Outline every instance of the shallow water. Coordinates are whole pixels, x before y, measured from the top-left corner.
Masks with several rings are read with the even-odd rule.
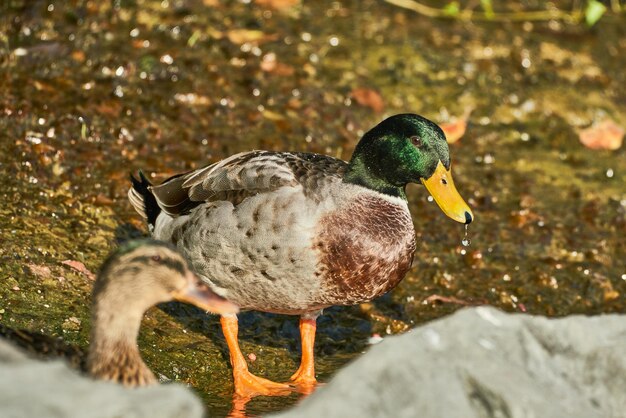
[[[466,135],[451,148],[456,186],[475,211],[476,221],[469,226],[470,246],[463,247],[464,227],[446,218],[419,185],[407,191],[419,241],[414,267],[397,289],[372,303],[354,307],[329,309],[319,321],[316,349],[319,379],[326,382],[340,366],[362,353],[373,333],[385,336],[446,315],[467,304],[490,304],[505,310],[553,316],[581,313],[626,312],[626,162],[624,147],[617,151],[591,151],[579,144],[577,131],[607,116],[626,127],[626,16],[608,15],[594,28],[553,23],[477,24],[432,20],[381,2],[320,2],[276,10],[230,1],[11,1],[0,6],[0,193],[4,203],[0,208],[0,322],[10,327],[31,329],[86,347],[89,327],[88,303],[91,281],[60,262],[80,260],[93,272],[118,241],[145,233],[145,227],[127,202],[128,172],[142,167],[155,181],[247,149],[314,151],[347,159],[361,134],[387,115],[411,111],[443,123],[473,107]],[[146,362],[164,377],[190,383],[204,399],[211,413],[220,416],[229,412],[232,386],[226,348],[217,319],[175,302],[149,311],[139,340]],[[240,317],[242,351],[257,354],[251,371],[278,380],[286,380],[297,367],[299,344],[297,318],[247,312]],[[288,398],[257,398],[248,405],[248,414],[279,410],[298,401],[296,394]],[[358,88],[367,89],[366,105],[358,104]],[[369,90],[379,91],[381,102]]]

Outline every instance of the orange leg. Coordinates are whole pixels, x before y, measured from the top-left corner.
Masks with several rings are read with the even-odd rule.
[[[309,389],[305,392],[311,392],[316,383],[314,361],[314,347],[316,328],[316,319],[310,319],[300,318],[300,328],[302,352],[301,363],[297,371],[291,376],[291,380],[298,385]]]
[[[251,401],[253,397],[249,396],[243,397],[235,394],[232,400],[232,406],[231,410],[227,416],[227,418],[248,418],[248,415],[246,413],[246,409],[247,403]]]
[[[238,340],[238,323],[237,316],[232,316],[221,316],[221,322],[222,328],[230,353],[230,359],[233,370],[234,383],[235,387],[235,394],[242,397],[251,397],[260,395],[273,396],[278,396],[290,394],[291,385],[278,383],[262,378],[256,376],[249,372],[245,358],[239,347]]]

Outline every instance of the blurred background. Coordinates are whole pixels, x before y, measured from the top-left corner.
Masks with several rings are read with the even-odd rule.
[[[377,301],[359,306],[329,309],[318,322],[317,365],[321,382],[366,349],[372,337],[396,334],[469,305],[489,304],[507,311],[553,316],[626,312],[626,159],[622,143],[626,117],[626,5],[620,1],[462,1],[458,2],[245,0],[106,0],[1,0],[0,11],[0,324],[62,338],[79,349],[88,346],[91,275],[119,241],[146,234],[146,227],[126,199],[129,172],[141,169],[154,181],[213,162],[237,152],[255,149],[310,151],[348,159],[361,135],[385,117],[398,113],[415,112],[442,124],[449,137],[456,186],[474,210],[476,220],[467,231],[468,246],[463,246],[464,227],[445,217],[420,185],[407,190],[418,239],[415,266],[398,288]],[[224,415],[230,410],[232,387],[227,350],[216,318],[172,302],[148,313],[138,341],[148,364],[163,377],[190,383],[204,400],[211,414]],[[298,365],[298,318],[244,312],[241,318],[241,343],[254,373],[284,381]],[[295,395],[285,398],[257,398],[248,405],[248,414],[281,410],[299,399]]]

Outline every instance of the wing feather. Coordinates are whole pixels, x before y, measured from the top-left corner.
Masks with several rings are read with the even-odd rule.
[[[316,188],[325,178],[341,176],[345,169],[346,163],[331,157],[314,154],[261,151],[252,151],[236,154],[206,167],[170,178],[160,185],[150,188],[163,211],[173,216],[183,214],[199,204],[219,200],[227,200],[236,205],[247,197],[260,193],[275,190],[282,187],[295,187]]]
[[[237,154],[208,166],[167,180],[162,185],[151,187],[153,192],[160,207],[168,214],[175,216],[185,213],[200,203],[218,200],[228,200],[236,204],[251,195],[285,186],[295,187],[299,184],[292,171],[287,167],[280,164],[281,159],[278,153],[262,151],[253,151]]]

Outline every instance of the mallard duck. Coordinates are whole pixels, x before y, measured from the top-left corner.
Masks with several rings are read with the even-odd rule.
[[[213,292],[192,273],[183,257],[170,245],[152,240],[139,240],[126,243],[105,261],[95,282],[93,292],[93,316],[91,338],[86,364],[86,371],[95,378],[119,382],[127,386],[139,386],[156,383],[155,376],[142,360],[137,345],[137,336],[143,315],[151,307],[159,303],[176,300],[193,304],[204,310],[222,314],[232,314],[237,312],[238,308]]]
[[[350,305],[372,300],[394,288],[409,270],[416,246],[415,234],[405,192],[407,183],[423,184],[446,215],[461,223],[468,224],[474,219],[472,211],[457,192],[452,179],[449,151],[444,132],[434,123],[416,114],[400,114],[386,119],[365,134],[357,145],[349,162],[314,153],[254,151],[240,153],[203,168],[175,176],[154,187],[141,173],[139,179],[133,178],[128,198],[134,207],[147,221],[154,237],[174,244],[189,258],[194,270],[216,293],[232,301],[242,309],[296,315],[300,315],[302,355],[300,367],[290,378],[294,384],[307,386],[316,383],[313,350],[317,318],[323,309],[335,305]],[[269,394],[285,386],[250,374],[237,341],[238,323],[235,315],[222,315],[221,323],[230,351],[236,394]]]
[[[136,340],[142,317],[149,308],[159,303],[176,300],[192,304],[204,310],[221,314],[233,314],[238,312],[237,306],[214,293],[192,273],[182,255],[169,244],[149,239],[128,241],[109,256],[103,264],[94,284],[93,292],[91,341],[87,354],[80,348],[67,344],[60,339],[24,330],[16,330],[0,325],[0,335],[33,354],[45,357],[62,357],[71,365],[99,379],[119,382],[127,386],[141,386],[156,382],[154,375],[141,359]]]

